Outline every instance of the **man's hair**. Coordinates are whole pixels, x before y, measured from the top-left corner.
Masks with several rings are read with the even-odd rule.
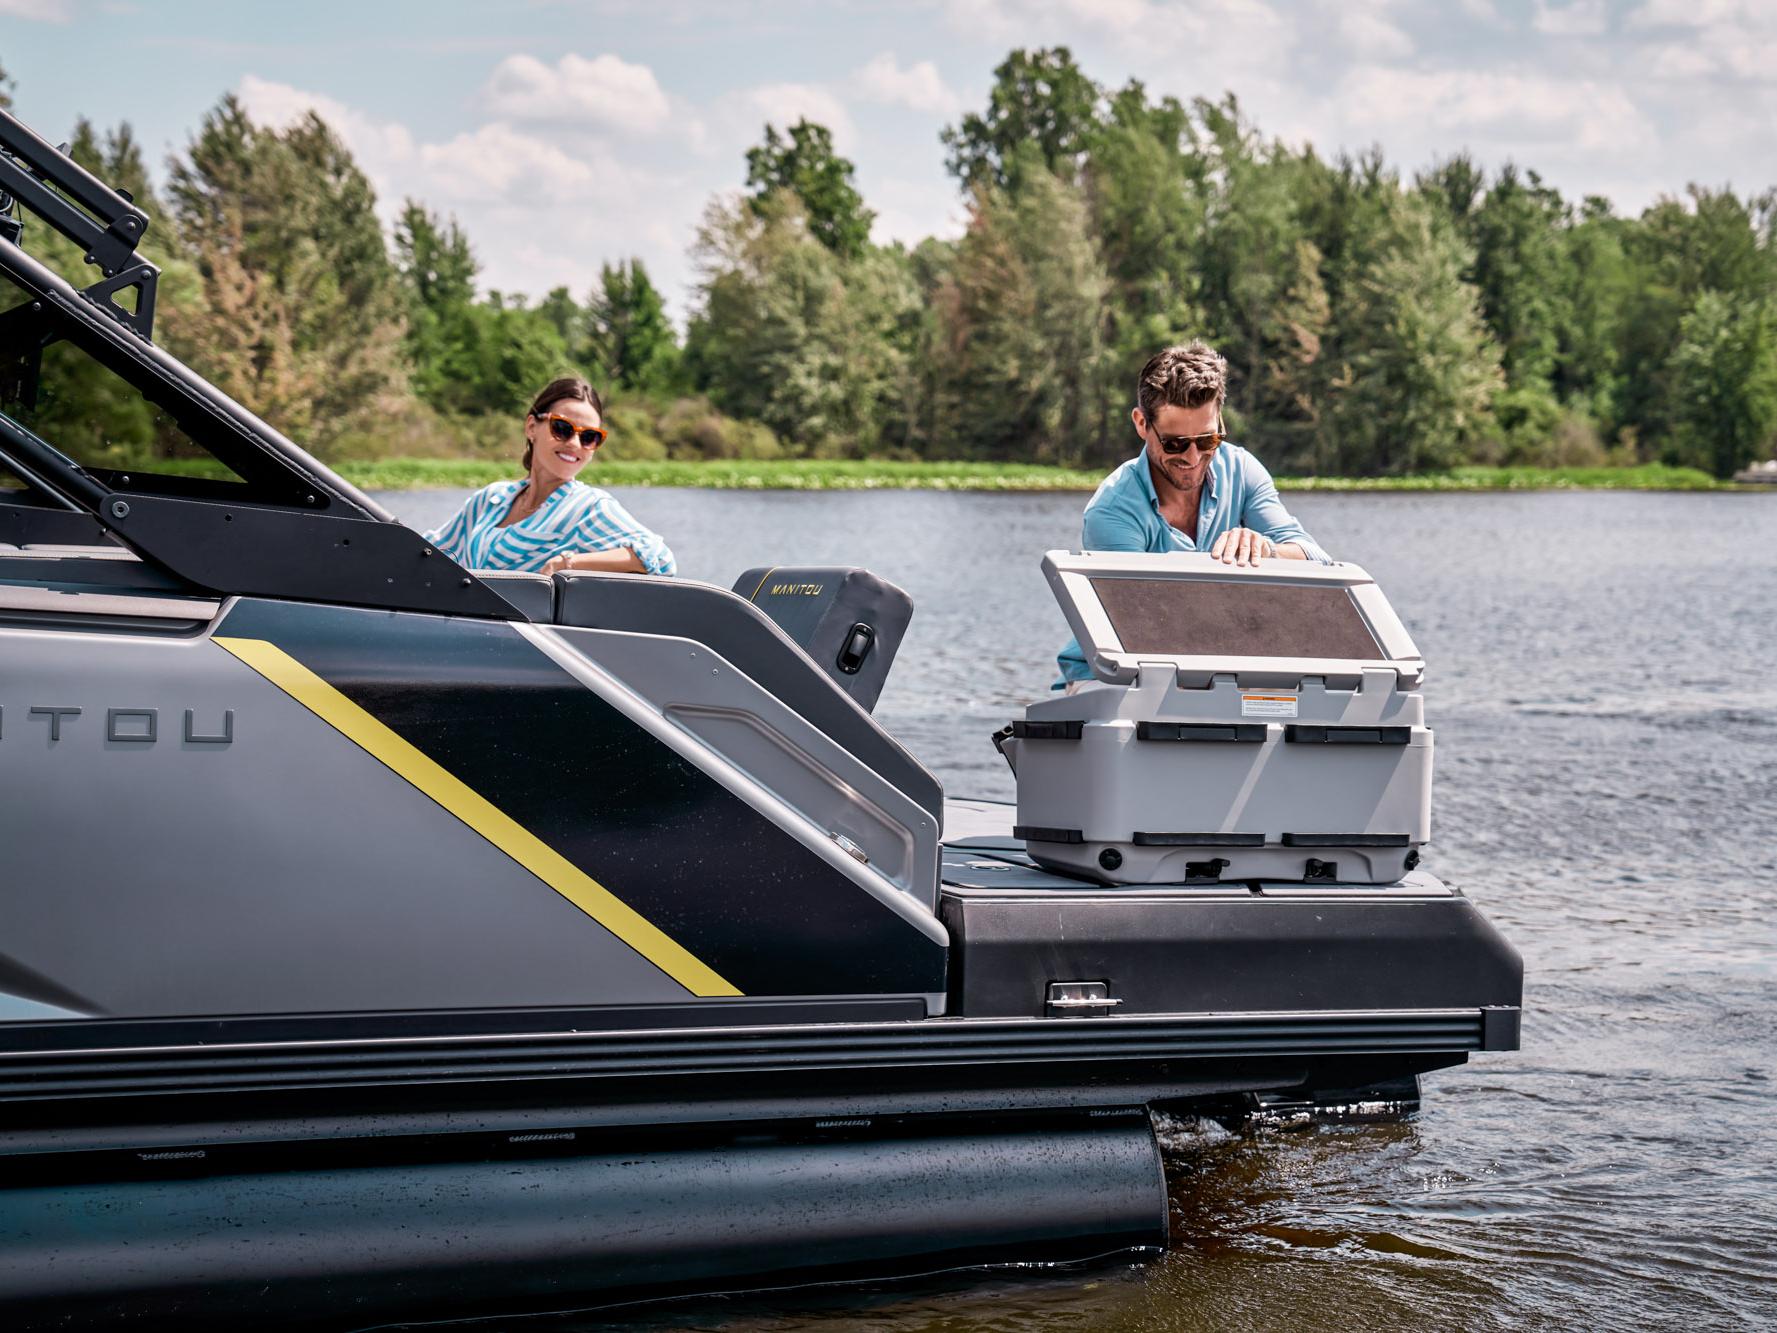
[[[1202,341],[1194,340],[1187,344],[1165,348],[1150,359],[1139,374],[1136,403],[1151,426],[1160,407],[1167,405],[1194,408],[1222,401],[1225,396],[1227,361]]]

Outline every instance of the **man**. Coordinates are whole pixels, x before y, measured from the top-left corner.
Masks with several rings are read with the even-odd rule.
[[[1205,551],[1228,564],[1248,567],[1267,557],[1331,563],[1329,558],[1287,511],[1267,470],[1251,453],[1224,439],[1222,417],[1226,385],[1226,360],[1199,340],[1160,351],[1142,368],[1131,418],[1144,450],[1108,476],[1084,510],[1082,549],[1138,552]],[[1063,679],[1058,688],[1092,679],[1079,643],[1071,640],[1058,657]]]

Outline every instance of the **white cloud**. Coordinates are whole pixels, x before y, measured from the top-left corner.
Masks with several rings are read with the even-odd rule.
[[[1343,0],[1322,7],[1332,11],[1337,30],[1342,41],[1353,50],[1367,56],[1379,58],[1402,58],[1413,54],[1414,44],[1411,38],[1387,17],[1383,7],[1364,9]]]
[[[45,22],[60,24],[69,22],[73,18],[71,0],[0,0],[0,17],[14,18],[28,21]]]
[[[1472,19],[1494,26],[1503,26],[1505,21],[1497,8],[1494,0],[1461,0],[1461,8]]]
[[[1390,132],[1408,127],[1443,135],[1445,151],[1480,141],[1508,155],[1545,145],[1615,153],[1640,151],[1656,135],[1652,124],[1622,88],[1594,80],[1524,72],[1468,69],[1409,71],[1371,66],[1354,69],[1341,84],[1338,99],[1352,125],[1377,134],[1386,145]]]
[[[502,120],[486,123],[438,142],[422,142],[403,124],[378,120],[334,98],[248,75],[235,92],[255,123],[283,129],[312,110],[340,135],[374,186],[385,223],[391,221],[408,197],[457,218],[475,246],[483,289],[539,294],[564,283],[580,294],[595,281],[602,263],[634,255],[642,257],[662,289],[677,297],[689,279],[688,246],[707,188],[624,160],[610,149],[581,135],[568,148]]]
[[[1777,6],[1743,0],[1650,0],[1629,17],[1629,27],[1636,30],[1688,29],[1683,46],[1668,45],[1665,50],[1690,53],[1690,60],[1679,54],[1662,63],[1668,69],[1708,62],[1708,70],[1767,85],[1777,84]],[[1713,88],[1699,88],[1699,96],[1710,97],[1716,93]]]
[[[1644,0],[1643,4],[1630,16],[1628,23],[1631,28],[1683,27],[1705,27],[1737,22],[1757,23],[1761,15],[1770,13],[1762,0]]]
[[[398,123],[376,120],[333,98],[248,74],[237,84],[235,95],[253,122],[272,129],[285,130],[311,111],[321,118],[349,148],[377,192],[385,217],[398,208],[397,180],[415,157],[416,145],[410,130]]]
[[[856,128],[847,109],[834,93],[820,85],[801,83],[775,83],[752,88],[741,95],[740,100],[744,111],[752,114],[755,123],[735,125],[749,142],[758,137],[765,122],[774,125],[782,132],[803,118],[822,125],[831,131],[835,145],[840,151],[848,151],[856,139]]]
[[[1604,0],[1569,0],[1564,4],[1553,4],[1548,0],[1536,0],[1532,24],[1536,31],[1551,36],[1595,36],[1604,34],[1607,27],[1607,15]]]
[[[1195,0],[1182,4],[1159,0],[944,0],[948,24],[966,37],[1015,42],[1026,47],[1058,43],[1078,45],[1086,35],[1111,37],[1126,51],[1189,53],[1211,65],[1274,63],[1294,42],[1295,25],[1264,0]]]
[[[865,191],[868,203],[876,212],[871,231],[871,239],[878,244],[900,242],[910,247],[929,237],[952,238],[961,235],[966,225],[966,209],[952,181],[947,178],[935,176],[924,180],[897,178],[872,180]]]
[[[503,122],[494,122],[440,144],[426,144],[419,149],[419,163],[436,184],[435,192],[445,198],[465,200],[491,195],[518,199],[530,194],[542,211],[564,198],[584,198],[592,191],[598,179],[590,164],[543,140],[521,133]]]
[[[1647,63],[1648,74],[1654,78],[1681,81],[1706,77],[1718,71],[1718,62],[1707,54],[1690,46],[1667,45],[1655,49]]]
[[[960,109],[961,99],[946,85],[934,63],[930,61],[917,62],[903,69],[892,52],[885,52],[878,55],[852,74],[851,86],[862,100],[904,106],[912,110],[943,116],[953,115]]]
[[[656,133],[672,120],[673,108],[650,67],[627,62],[612,54],[602,54],[590,59],[568,52],[552,67],[530,55],[512,55],[498,64],[482,93],[487,107],[497,117],[511,120],[594,124],[642,134]]]

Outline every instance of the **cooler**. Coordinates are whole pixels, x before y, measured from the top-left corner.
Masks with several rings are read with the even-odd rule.
[[[1049,553],[1042,566],[1095,676],[1093,682],[1031,705],[1001,744],[1017,778],[1017,834],[1041,865],[1112,884],[1195,883],[1249,880],[1392,883],[1414,867],[1429,833],[1432,734],[1423,723],[1423,658],[1380,590],[1360,567],[1268,559],[1255,569],[1229,566],[1204,554]]]

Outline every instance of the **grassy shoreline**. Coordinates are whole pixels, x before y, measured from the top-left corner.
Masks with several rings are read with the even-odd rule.
[[[1003,492],[1092,491],[1105,473],[1016,464],[831,460],[736,461],[637,461],[601,460],[586,478],[607,487],[688,487],[753,490],[930,490]],[[1387,492],[1464,492],[1554,490],[1704,491],[1750,489],[1717,480],[1700,471],[1651,464],[1630,468],[1463,467],[1441,474],[1383,478],[1278,477],[1278,488],[1287,491]],[[515,465],[483,460],[394,459],[338,463],[337,470],[355,485],[368,490],[472,489],[516,475]]]

